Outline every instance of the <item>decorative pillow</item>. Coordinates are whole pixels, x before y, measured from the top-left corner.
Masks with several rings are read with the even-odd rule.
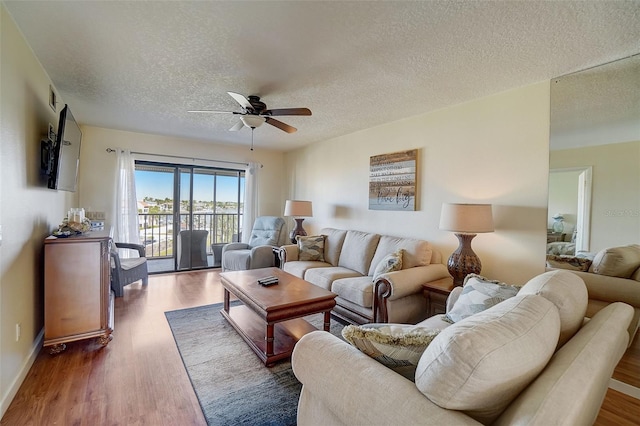
[[[520,290],[519,295],[528,294],[534,294],[539,295],[550,301],[555,305],[559,312],[560,322],[560,334],[558,344],[558,348],[568,341],[576,333],[583,323],[587,308],[588,302],[588,292],[585,283],[577,274],[564,270],[555,270],[546,272],[535,277],[528,281]]]
[[[476,274],[470,274],[465,277],[462,292],[450,311],[443,318],[444,320],[453,323],[485,310],[503,301],[516,295],[521,287],[512,286],[498,281],[488,279]]]
[[[319,261],[324,262],[324,247],[325,237],[324,235],[314,236],[302,236],[298,235],[296,238],[299,251],[299,255],[298,260],[303,261]]]
[[[566,269],[587,272],[593,261],[587,258],[569,256],[553,255],[546,255],[546,266],[550,268]]]
[[[374,281],[381,275],[385,273],[401,270],[403,263],[403,257],[404,249],[400,249],[384,257],[378,264],[375,269],[373,276]]]
[[[413,381],[416,367],[425,349],[440,331],[419,326],[403,324],[376,323],[359,326],[349,325],[342,329],[342,337],[362,352],[407,378]]]
[[[609,248],[602,250],[594,257],[590,272],[603,275],[625,278],[629,278],[640,265],[640,245],[633,244],[625,246]]]
[[[416,368],[415,381],[417,388],[434,403],[445,409],[462,411],[483,424],[491,424],[511,402],[544,368],[553,354],[558,340],[560,325],[558,310],[550,301],[539,295],[518,295],[442,330],[424,352]]]

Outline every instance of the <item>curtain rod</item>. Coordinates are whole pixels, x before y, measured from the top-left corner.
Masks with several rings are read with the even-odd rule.
[[[203,158],[191,157],[179,156],[163,154],[159,154],[142,152],[138,152],[132,151],[131,154],[147,155],[152,156],[164,157],[182,159],[190,160],[195,161],[195,160],[213,162],[249,166],[249,163],[243,162],[238,162],[222,160],[215,160]],[[105,151],[109,153],[116,152],[116,149],[108,148]],[[260,168],[264,167],[261,163]]]

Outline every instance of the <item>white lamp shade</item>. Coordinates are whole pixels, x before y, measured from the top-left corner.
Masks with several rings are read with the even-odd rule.
[[[291,200],[286,200],[284,212],[284,216],[305,217],[312,217],[312,205],[311,201]]]
[[[494,228],[492,216],[492,208],[491,204],[464,204],[446,203],[442,205],[439,229],[460,233],[471,234],[493,232]]]
[[[254,115],[244,115],[240,117],[241,121],[245,124],[245,126],[252,128],[256,128],[260,126],[265,122],[265,118],[260,116]]]

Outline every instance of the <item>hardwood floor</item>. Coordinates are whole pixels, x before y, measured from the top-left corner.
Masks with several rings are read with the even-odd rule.
[[[203,416],[164,315],[166,311],[221,302],[224,297],[217,270],[152,276],[147,287],[136,284],[126,287],[124,297],[116,299],[114,340],[104,349],[94,340],[70,343],[62,354],[53,356],[42,350],[2,420],[2,425],[206,425]],[[640,401],[610,388],[595,425],[640,425]],[[624,356],[614,376],[620,380],[638,382],[640,378],[640,339],[636,337],[634,343]]]

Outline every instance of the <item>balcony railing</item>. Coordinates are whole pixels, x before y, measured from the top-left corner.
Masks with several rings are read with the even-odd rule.
[[[216,213],[180,213],[180,230],[192,229],[209,231],[206,243],[207,254],[212,254],[211,244],[224,244],[238,240],[239,231],[242,218],[242,214]],[[174,256],[174,213],[139,213],[140,242],[146,246],[146,257],[151,258],[165,258]],[[193,221],[190,227],[191,216]]]

